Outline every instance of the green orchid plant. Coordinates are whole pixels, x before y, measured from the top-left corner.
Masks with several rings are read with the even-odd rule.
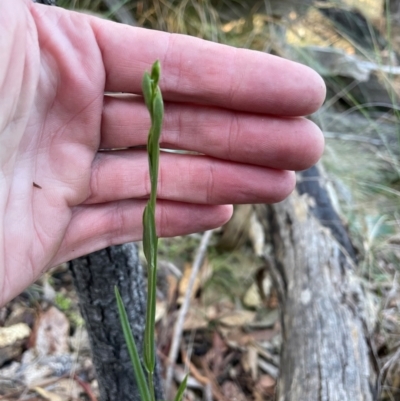
[[[161,133],[164,111],[163,101],[161,91],[158,85],[162,68],[158,60],[152,65],[151,73],[145,72],[143,77],[142,88],[145,103],[151,118],[151,125],[148,136],[147,147],[151,188],[150,197],[144,211],[143,218],[143,246],[145,257],[147,261],[148,278],[147,306],[143,350],[143,368],[138,352],[137,347],[129,323],[126,311],[117,288],[114,288],[123,332],[134,371],[139,391],[142,401],[155,401],[154,381],[155,359],[155,342],[154,338],[155,328],[157,260],[158,240],[156,232],[155,216],[160,150],[159,142]],[[174,401],[181,401],[186,388],[187,380],[187,375],[178,388]],[[147,375],[147,382],[145,371]]]

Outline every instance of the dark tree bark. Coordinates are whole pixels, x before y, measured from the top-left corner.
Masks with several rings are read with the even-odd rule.
[[[330,204],[329,198],[317,169],[314,168],[302,175],[304,180],[298,186],[299,191],[285,201],[278,204],[259,208],[258,212],[266,228],[266,233],[271,240],[274,248],[271,267],[280,298],[282,313],[283,347],[281,357],[281,369],[277,395],[277,401],[373,401],[376,384],[376,376],[370,359],[363,305],[364,296],[362,288],[353,271],[355,252],[340,220]]]
[[[70,266],[79,298],[80,308],[86,324],[90,340],[94,364],[98,379],[101,401],[117,401],[140,400],[140,397],[120,324],[118,312],[114,294],[114,286],[117,286],[121,294],[138,348],[139,355],[142,355],[142,347],[145,318],[146,299],[142,271],[139,261],[136,244],[129,243],[124,245],[110,247],[105,249],[71,261]],[[163,400],[163,393],[160,375],[158,369],[155,376],[156,399]]]

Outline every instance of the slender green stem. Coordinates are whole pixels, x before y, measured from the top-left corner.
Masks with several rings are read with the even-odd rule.
[[[151,397],[152,400],[155,400],[155,393],[154,382],[153,373],[148,372],[148,382],[149,390]]]
[[[145,73],[142,84],[143,95],[151,118],[151,126],[148,136],[147,147],[151,188],[150,197],[143,214],[143,248],[148,268],[148,286],[146,322],[143,344],[143,364],[147,374],[147,384],[135,343],[121,298],[117,289],[115,289],[122,326],[138,384],[142,401],[155,401],[154,377],[155,363],[155,342],[154,338],[155,328],[156,296],[157,261],[158,238],[156,232],[155,218],[159,161],[160,148],[159,143],[161,132],[164,110],[162,95],[158,84],[160,76],[160,64],[157,60],[152,67],[151,74]],[[186,387],[187,377],[181,384],[174,401],[181,401]]]
[[[164,110],[161,92],[158,86],[160,74],[160,64],[157,60],[152,67],[151,74],[145,73],[143,78],[142,87],[146,105],[149,111],[151,119],[151,127],[148,136],[147,150],[148,154],[150,182],[151,182],[151,189],[150,198],[143,213],[143,246],[148,268],[148,290],[147,301],[146,324],[144,338],[144,364],[148,374],[148,384],[153,401],[154,399],[154,390],[153,377],[155,366],[154,334],[155,330],[156,292],[156,282],[158,238],[156,234],[155,216],[160,149],[159,144]]]

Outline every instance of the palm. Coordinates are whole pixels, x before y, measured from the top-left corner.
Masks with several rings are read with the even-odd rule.
[[[36,41],[37,48],[29,47],[30,56],[31,80],[37,79],[37,92],[30,107],[26,130],[21,138],[19,147],[15,149],[15,162],[13,174],[8,178],[12,184],[4,217],[13,223],[5,224],[5,234],[6,246],[19,251],[6,254],[10,257],[5,260],[5,282],[22,281],[21,276],[31,282],[44,270],[61,260],[60,249],[76,206],[88,198],[92,164],[99,145],[104,86],[104,71],[100,53],[92,36],[85,41],[78,40],[78,34],[70,31],[71,21],[60,19],[56,31],[48,32],[46,26],[37,25],[39,41],[45,41],[46,45],[40,50]],[[64,42],[69,48],[59,47]],[[35,32],[30,30],[29,35],[34,36]],[[11,269],[17,263],[19,269]],[[66,41],[68,34],[72,40]],[[88,59],[82,58],[83,54],[87,55]],[[40,64],[36,54],[40,56]]]
[[[0,204],[4,218],[2,253],[4,264],[0,271],[0,304],[15,295],[51,266],[113,244],[141,239],[141,216],[148,190],[146,153],[142,150],[109,151],[145,144],[149,122],[146,110],[139,98],[105,96],[104,91],[140,93],[141,76],[156,58],[160,58],[164,71],[161,85],[166,101],[166,115],[162,140],[164,146],[195,151],[205,156],[162,155],[160,164],[159,205],[157,209],[158,235],[177,235],[218,226],[230,217],[229,203],[264,202],[277,201],[287,196],[293,187],[293,174],[287,171],[306,168],[320,157],[323,142],[317,129],[304,119],[279,117],[306,114],[316,109],[322,100],[324,92],[320,79],[308,69],[267,55],[231,49],[193,39],[125,27],[59,9],[33,6],[26,2],[7,8],[7,1],[0,3],[0,18],[17,21],[24,11],[28,33],[24,40],[13,42],[11,55],[27,53],[27,57],[11,62],[25,66],[23,81],[17,73],[9,88],[21,86],[21,92],[9,97],[8,109],[16,135],[8,136],[0,121],[0,167],[5,178],[0,195]],[[12,156],[1,153],[3,147],[11,149]],[[271,81],[267,74],[283,74]],[[14,36],[22,29],[15,23]],[[282,81],[282,87],[275,89],[277,79]],[[5,74],[0,65],[0,84]],[[12,105],[18,101],[18,114]],[[276,115],[272,117],[248,112]],[[288,83],[288,74],[294,78]]]

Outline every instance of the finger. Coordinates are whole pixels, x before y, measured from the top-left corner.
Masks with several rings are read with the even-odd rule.
[[[203,156],[181,155],[161,152],[158,191],[158,197],[165,200],[199,204],[217,204],[272,203],[280,201],[287,197],[295,187],[295,177],[293,172],[266,168],[250,165],[228,162]],[[98,155],[93,165],[90,186],[90,196],[85,203],[100,203],[132,198],[144,199],[149,197],[150,190],[147,155],[145,151],[136,151],[105,152]]]
[[[106,91],[141,94],[141,82],[144,71],[149,70],[155,60],[160,60],[162,68],[161,87],[165,100],[191,102],[247,111],[290,116],[307,115],[317,110],[323,102],[325,95],[325,86],[321,77],[308,67],[265,53],[243,49],[239,49],[187,36],[130,27],[99,19],[92,18],[91,22],[103,59],[106,76]]]
[[[52,266],[110,246],[142,239],[142,216],[146,201],[142,201],[125,201],[109,203],[101,205],[81,206],[74,210],[72,219],[57,255],[51,263]],[[207,206],[161,201],[157,203],[156,218],[157,234],[161,237],[169,237],[198,232],[218,227],[227,222],[232,215],[232,207],[228,205],[220,206]]]
[[[217,158],[272,167],[277,169],[296,170],[303,170],[315,164],[321,156],[324,148],[324,138],[319,128],[310,120],[303,118],[282,118],[250,114],[206,107],[200,107],[192,105],[183,105],[175,103],[166,103],[165,108],[165,115],[161,140],[162,146],[199,152]],[[121,98],[106,96],[104,100],[104,107],[102,119],[102,129],[101,148],[118,148],[142,145],[146,143],[148,131],[150,124],[148,112],[141,97],[129,97]]]

